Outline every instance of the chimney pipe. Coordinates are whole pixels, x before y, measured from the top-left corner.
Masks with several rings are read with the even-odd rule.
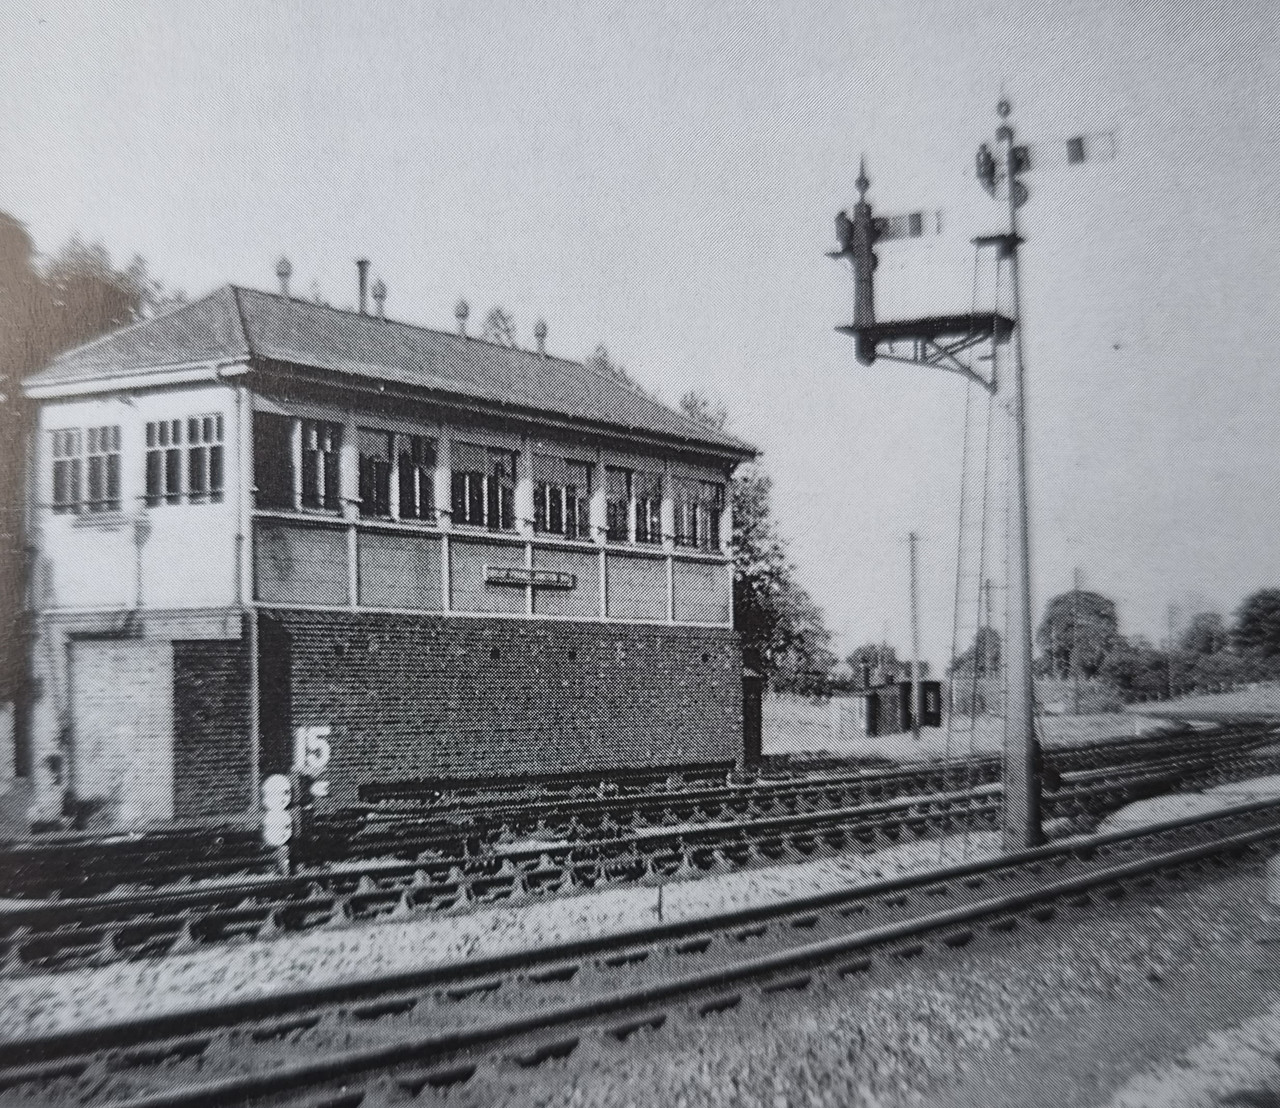
[[[359,313],[363,315],[367,314],[368,276],[370,264],[369,259],[357,259],[359,295]]]
[[[289,283],[292,272],[292,265],[287,257],[282,256],[279,260],[276,267],[276,273],[280,283],[280,291],[282,296],[289,298],[290,294]]]
[[[385,300],[387,293],[387,288],[385,282],[380,278],[376,278],[373,283],[371,293],[372,298],[375,304],[376,315],[381,319],[385,318]]]
[[[467,320],[469,315],[469,305],[465,299],[460,299],[455,308],[455,316],[458,322],[458,327],[459,335],[466,337]]]
[[[548,327],[545,320],[539,319],[535,325],[534,332],[538,354],[543,358],[547,357],[546,342],[548,331]]]

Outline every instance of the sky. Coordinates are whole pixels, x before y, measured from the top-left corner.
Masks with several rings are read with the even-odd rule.
[[[198,296],[228,281],[271,290],[278,257],[292,259],[295,290],[344,306],[355,300],[355,257],[367,256],[388,287],[387,315],[450,330],[459,296],[479,319],[495,303],[511,311],[523,346],[544,317],[553,354],[583,358],[602,342],[644,387],[672,403],[693,387],[723,401],[735,432],[758,446],[775,485],[774,510],[803,584],[824,609],[840,650],[881,638],[908,645],[907,533],[919,532],[924,653],[939,664],[950,652],[966,383],[958,376],[884,362],[863,368],[835,327],[851,318],[850,274],[828,258],[836,212],[853,204],[859,156],[865,153],[879,211],[942,210],[943,235],[881,246],[876,292],[881,318],[969,310],[973,295],[973,235],[1002,229],[1002,213],[973,179],[974,150],[993,136],[1002,90],[1019,138],[1047,150],[1075,133],[1115,133],[1113,160],[1032,173],[1021,226],[1035,606],[1071,586],[1073,570],[1119,603],[1123,631],[1163,638],[1170,603],[1232,610],[1254,588],[1280,585],[1276,491],[1280,486],[1280,385],[1272,339],[1280,330],[1280,42],[1280,7],[1270,0],[845,3],[777,2],[378,2],[41,2],[0,11],[0,209],[25,221],[39,248],[50,252],[74,232],[105,244],[122,263],[137,252],[166,283]]]

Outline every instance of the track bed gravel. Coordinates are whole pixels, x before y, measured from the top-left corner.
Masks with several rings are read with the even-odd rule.
[[[388,920],[261,941],[225,944],[203,951],[138,962],[119,962],[96,968],[0,980],[0,1039],[21,1037],[216,1004],[227,1000],[287,992],[298,988],[428,966],[457,964],[471,958],[640,928],[661,921],[676,921],[838,889],[959,861],[989,857],[999,849],[998,834],[975,832],[947,839],[906,843],[871,855],[851,854],[665,884],[660,888],[639,887],[605,890],[520,906],[487,908],[454,917],[413,921]]]
[[[823,981],[791,999],[749,1004],[735,1014],[680,1021],[623,1047],[603,1046],[531,1075],[514,1067],[498,1066],[439,1104],[523,1106],[760,1106],[790,1108],[807,1105],[954,1108],[995,1108],[1176,1105],[1192,1108],[1219,1103],[1218,1094],[1255,1074],[1219,1065],[1226,1079],[1207,1083],[1208,1099],[1167,1099],[1180,1085],[1180,1057],[1220,1030],[1245,1025],[1245,1040],[1280,997],[1280,947],[1257,945],[1252,936],[1262,894],[1261,867],[1254,861],[1222,876],[1192,881],[1185,890],[1165,885],[1107,908],[1093,908],[1021,934],[870,976],[861,987]],[[1134,1076],[1147,1069],[1158,1075],[1145,1085]]]

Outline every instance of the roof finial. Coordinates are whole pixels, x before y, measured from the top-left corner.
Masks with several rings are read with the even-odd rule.
[[[865,196],[870,184],[866,169],[866,160],[865,153],[861,156],[860,163],[860,171],[856,183],[859,193],[859,202],[865,201]]]
[[[286,256],[282,256],[279,260],[276,267],[276,272],[280,285],[281,295],[288,298],[290,294],[289,289],[289,283],[292,272],[292,266],[289,260]]]

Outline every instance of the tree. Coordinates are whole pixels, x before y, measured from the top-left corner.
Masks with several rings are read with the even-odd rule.
[[[1085,677],[1095,676],[1118,637],[1118,618],[1114,601],[1098,593],[1084,590],[1073,590],[1053,597],[1049,602],[1037,633],[1037,641],[1045,656],[1048,674],[1065,679],[1077,673]]]
[[[19,220],[0,212],[0,701],[16,695],[23,671],[22,596],[24,571],[21,532],[25,443],[29,434],[30,413],[21,396],[20,380],[59,353],[150,314],[183,296],[170,292],[149,276],[145,261],[137,256],[123,271],[115,268],[106,249],[99,244],[87,245],[76,235],[42,265],[31,239]]]
[[[710,400],[706,395],[694,389],[681,396],[680,407],[685,414],[699,422],[718,430],[724,430],[728,421],[728,411],[722,403]]]
[[[1230,638],[1221,614],[1214,612],[1201,612],[1193,616],[1179,643],[1182,650],[1198,655],[1213,655],[1225,650],[1230,644]]]
[[[962,674],[970,677],[977,676],[992,676],[999,673],[1002,662],[1002,645],[1000,633],[992,627],[983,626],[978,628],[973,642],[970,647],[956,657],[952,665],[952,674]]]
[[[1280,657],[1280,588],[1263,588],[1245,599],[1237,614],[1233,637],[1236,646],[1244,654],[1267,662]]]
[[[644,391],[638,383],[628,372],[623,365],[613,360],[606,346],[602,342],[596,348],[590,357],[586,359],[586,364],[600,372],[612,375],[619,378],[633,388],[639,391]],[[723,430],[723,424],[719,425],[707,420],[699,420],[717,428]],[[682,405],[687,398],[701,394],[689,393],[682,400]],[[696,414],[692,418],[700,418]],[[686,414],[693,414],[686,410]]]
[[[502,346],[512,347],[516,346],[514,319],[502,306],[495,306],[489,311],[481,330],[481,339]]]
[[[853,674],[854,680],[859,688],[869,688],[880,682],[885,674],[896,675],[901,672],[904,664],[898,657],[896,648],[887,643],[866,643],[855,648],[846,656],[846,662]]]
[[[1132,639],[1116,638],[1099,667],[1099,675],[1113,685],[1128,702],[1165,698],[1170,688],[1169,659],[1139,635]]]
[[[757,464],[747,464],[739,469],[731,488],[733,529],[729,544],[734,569],[733,592],[735,623],[740,634],[746,664],[764,675],[775,689],[810,694],[828,692],[836,661],[822,612],[798,581],[774,522],[771,503],[772,481]],[[712,403],[702,393],[692,392],[681,398],[681,410],[695,420],[722,430],[722,406]]]

